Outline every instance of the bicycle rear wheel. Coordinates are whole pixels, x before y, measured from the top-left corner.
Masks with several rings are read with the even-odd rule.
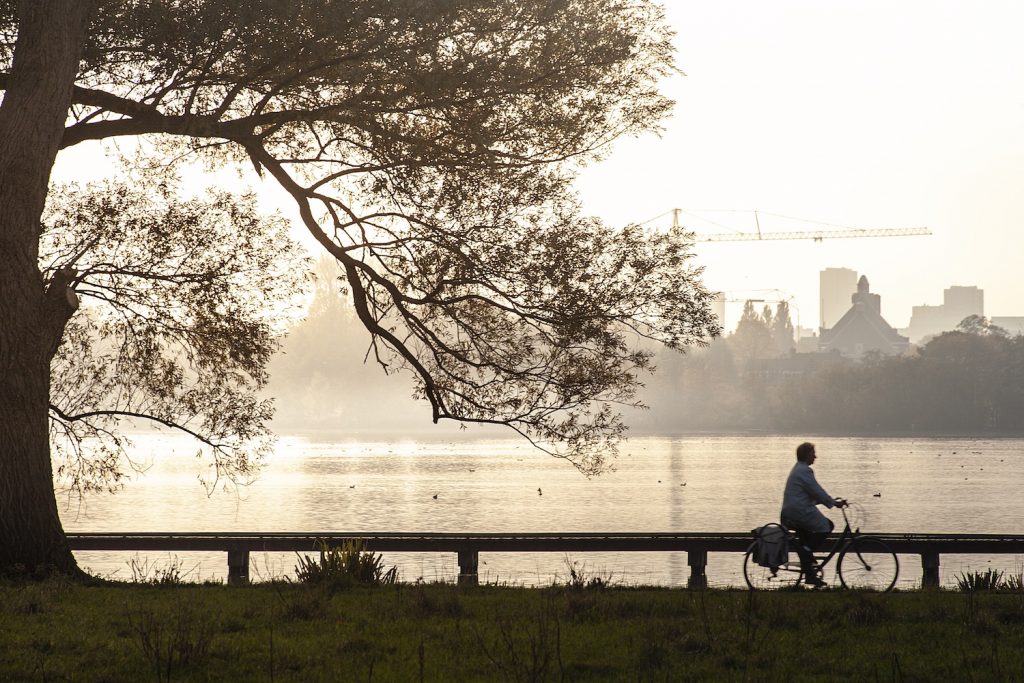
[[[898,577],[899,563],[896,555],[888,545],[879,539],[871,537],[858,537],[849,542],[839,556],[837,570],[841,583],[845,588],[886,592],[892,589]]]
[[[802,578],[799,563],[786,563],[773,572],[771,568],[758,565],[753,558],[753,553],[756,543],[749,548],[744,557],[743,572],[747,584],[751,590],[792,590],[797,588]]]

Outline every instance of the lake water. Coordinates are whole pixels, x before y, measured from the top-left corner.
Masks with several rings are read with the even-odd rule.
[[[61,501],[65,529],[75,531],[422,532],[665,532],[744,531],[777,518],[783,483],[792,464],[798,439],[787,437],[732,437],[632,438],[621,451],[614,471],[588,480],[563,461],[547,456],[521,441],[491,440],[464,442],[329,442],[293,437],[281,439],[257,482],[236,492],[207,494],[198,481],[194,447],[187,439],[158,435],[135,436],[134,457],[151,467],[116,494]],[[934,439],[818,438],[816,470],[819,482],[833,495],[856,501],[862,531],[909,532],[1024,533],[1024,439]],[[627,584],[685,585],[689,573],[685,553],[619,554],[482,554],[480,568],[481,581],[530,585],[547,584],[566,575],[567,563],[576,562],[588,574]],[[225,577],[225,553],[141,554],[78,552],[79,562],[96,573],[131,578],[130,559],[150,570],[177,562],[192,581]],[[387,554],[384,559],[399,566],[402,580],[453,580],[459,571],[453,554]],[[943,555],[941,568],[944,584],[950,584],[959,570],[996,568],[1018,573],[1024,566],[1024,557],[1009,555],[988,557]],[[712,585],[742,585],[740,554],[712,554],[707,572]],[[294,554],[252,554],[253,578],[288,575],[296,564]],[[920,562],[916,556],[901,557],[901,583],[920,582]],[[828,511],[841,526],[839,512]]]

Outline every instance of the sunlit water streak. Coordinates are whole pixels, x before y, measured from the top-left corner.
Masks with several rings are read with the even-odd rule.
[[[208,497],[199,482],[193,446],[185,440],[163,435],[135,436],[134,457],[153,466],[115,495],[97,495],[64,504],[62,514],[67,531],[428,532],[678,532],[747,530],[777,518],[782,488],[798,440],[786,437],[631,438],[612,472],[588,480],[563,461],[551,458],[518,441],[426,442],[352,442],[283,437],[257,482],[236,493],[217,492]],[[884,532],[1024,533],[1024,439],[897,439],[819,438],[817,443],[819,480],[830,493],[860,503],[862,530]],[[689,573],[685,553],[503,554],[483,553],[480,567],[481,581],[531,585],[548,584],[567,575],[567,562],[578,562],[587,574],[626,584],[684,585]],[[394,554],[384,556],[389,563],[398,563],[403,580],[453,580],[458,571],[454,554]],[[950,585],[958,571],[997,568],[1019,573],[1024,565],[1022,556],[942,556],[942,581]],[[222,579],[227,571],[224,553],[182,553],[176,557],[190,580]],[[78,553],[81,564],[100,574],[130,579],[130,553]],[[707,571],[712,585],[741,585],[741,555],[712,553]],[[294,554],[252,554],[254,578],[288,575],[296,564]],[[901,557],[901,583],[921,580],[918,556]],[[165,567],[176,558],[157,553],[136,558],[151,568]]]

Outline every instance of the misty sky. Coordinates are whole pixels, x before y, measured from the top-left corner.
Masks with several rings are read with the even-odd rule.
[[[803,327],[816,327],[818,272],[825,267],[848,267],[867,275],[874,291],[882,295],[882,313],[895,327],[908,324],[912,305],[942,303],[942,290],[952,284],[983,287],[987,315],[1024,315],[1024,291],[1019,273],[1024,241],[1024,61],[1024,3],[1017,1],[922,1],[667,0],[668,16],[677,33],[678,65],[686,73],[664,84],[678,106],[662,137],[620,142],[611,158],[587,171],[580,185],[588,210],[614,223],[646,220],[674,208],[757,210],[858,228],[928,226],[933,236],[789,242],[702,244],[698,249],[710,287],[743,296],[749,290],[778,289],[793,297]],[[752,213],[697,212],[719,225],[688,218],[684,223],[701,232],[723,232],[721,225],[752,232]],[[807,230],[815,226],[761,216],[763,230]],[[738,306],[726,312],[733,326]]]
[[[882,295],[882,314],[897,328],[908,325],[912,305],[942,303],[942,290],[951,285],[978,285],[985,290],[986,315],[1024,315],[1024,288],[1018,275],[1020,255],[1024,253],[1024,204],[1017,195],[1024,184],[1024,43],[1017,34],[1024,23],[1024,1],[859,0],[855,2],[812,0],[667,0],[668,19],[677,32],[678,66],[686,73],[664,82],[664,91],[678,103],[661,136],[618,141],[608,159],[587,169],[578,184],[587,211],[615,224],[645,221],[678,206],[698,214],[683,221],[698,232],[753,231],[753,210],[854,228],[929,227],[933,236],[812,241],[703,243],[697,247],[708,285],[733,297],[792,298],[793,317],[805,328],[818,325],[818,272],[825,267],[848,267],[868,276],[873,291]],[[98,146],[86,144],[61,152],[55,174],[58,180],[82,180],[81,169],[102,173]],[[761,215],[764,231],[811,230],[816,225]],[[273,182],[258,186],[267,207],[294,211]],[[740,303],[727,309],[728,326],[736,324]],[[217,182],[238,182],[228,171]]]

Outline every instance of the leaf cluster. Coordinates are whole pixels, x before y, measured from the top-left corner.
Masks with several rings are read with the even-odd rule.
[[[124,477],[126,439],[114,428],[123,420],[138,426],[153,425],[183,430],[198,437],[212,461],[214,479],[225,476],[243,480],[250,476],[268,442],[271,404],[256,394],[267,382],[266,366],[301,289],[301,255],[281,217],[260,215],[253,196],[214,192],[205,197],[183,199],[173,181],[141,186],[113,182],[54,188],[46,214],[40,257],[45,277],[70,266],[76,270],[73,289],[84,304],[68,325],[52,365],[51,418],[58,471],[75,491],[114,486]]]

